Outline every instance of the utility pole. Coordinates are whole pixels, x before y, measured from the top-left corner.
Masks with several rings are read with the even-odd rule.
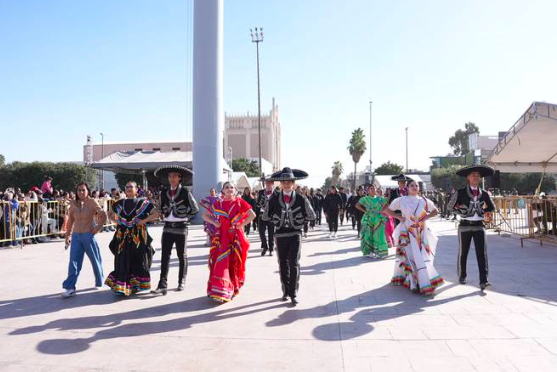
[[[260,78],[259,55],[259,43],[263,42],[264,36],[263,32],[263,28],[254,27],[256,29],[250,29],[252,40],[252,42],[256,44],[256,49],[257,71],[257,84],[258,106],[258,126],[259,146],[258,144],[259,152],[259,159],[260,177],[263,178],[262,161],[262,147],[261,124],[261,105],[260,82]]]
[[[224,122],[223,91],[223,60],[224,26],[223,0],[194,0],[193,47],[192,117],[193,151],[193,192],[196,199],[201,200],[208,194],[211,188],[220,187],[225,180],[224,173],[224,148],[223,144]],[[201,223],[201,217],[196,217],[196,223]]]
[[[408,127],[405,128],[406,144],[406,173],[409,173],[408,156]]]
[[[369,147],[370,157],[369,161],[370,169],[370,183],[373,183],[374,179],[373,173],[372,158],[372,101],[369,101],[369,105],[370,115],[369,119],[370,123],[369,140]]]
[[[102,133],[100,133],[101,137],[101,158],[104,159],[104,134]],[[104,169],[101,169],[101,189],[104,190]]]

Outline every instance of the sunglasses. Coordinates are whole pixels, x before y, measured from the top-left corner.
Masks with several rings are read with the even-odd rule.
[[[135,187],[132,185],[126,185],[125,188],[128,189],[132,189]]]

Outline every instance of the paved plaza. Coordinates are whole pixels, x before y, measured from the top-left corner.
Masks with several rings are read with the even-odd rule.
[[[90,263],[86,260],[78,285],[78,296],[63,300],[59,295],[69,259],[62,241],[16,249],[0,250],[0,271],[2,278],[0,297],[0,371],[165,371],[446,371],[557,371],[557,248],[527,242],[522,249],[518,238],[489,236],[490,279],[494,287],[483,296],[478,289],[477,267],[473,251],[469,258],[469,285],[456,285],[457,236],[454,223],[436,219],[430,224],[440,237],[435,265],[447,282],[434,297],[422,297],[402,288],[389,285],[394,263],[393,251],[387,260],[377,260],[361,256],[354,231],[343,225],[337,240],[328,240],[325,225],[310,233],[303,245],[301,282],[298,307],[282,302],[276,257],[260,257],[259,238],[251,234],[252,247],[247,264],[247,279],[240,295],[230,304],[215,304],[204,295],[208,274],[203,232],[198,226],[191,228],[188,253],[190,261],[186,290],[159,297],[146,293],[128,299],[116,298],[106,287],[96,291]],[[157,250],[152,271],[154,285],[159,280],[161,227],[151,228]],[[112,234],[99,234],[106,276],[111,270],[112,256],[107,246]],[[173,258],[169,280],[172,289],[177,283],[177,261]]]

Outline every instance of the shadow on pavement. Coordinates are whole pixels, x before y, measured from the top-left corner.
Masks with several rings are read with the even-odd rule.
[[[161,321],[145,321],[145,319],[173,314],[202,310],[213,307],[217,308],[221,305],[205,297],[199,297],[185,301],[116,314],[56,320],[41,326],[34,326],[18,329],[10,333],[10,335],[20,335],[43,332],[49,330],[72,331],[80,331],[103,328],[90,337],[74,339],[53,339],[41,341],[37,346],[38,351],[45,354],[60,355],[75,354],[87,350],[93,343],[103,340],[125,337],[135,337],[183,330],[199,324],[245,316],[275,308],[284,307],[284,303],[277,303],[278,299],[269,300],[237,307],[230,307],[212,312]],[[125,321],[137,321],[129,324],[121,324]],[[270,306],[260,307],[264,305],[272,305]]]
[[[77,290],[78,295],[70,299],[62,299],[59,293],[41,296],[31,297],[0,301],[0,319],[7,319],[24,317],[42,314],[52,313],[63,310],[88,306],[110,304],[121,300],[112,295],[107,295],[107,291],[93,289]]]
[[[309,255],[309,257],[323,256],[338,255],[361,251],[359,246],[355,246],[350,248],[342,249],[330,252],[319,252]]]
[[[555,282],[555,273],[553,269],[557,261],[557,252],[532,248],[520,248],[520,241],[495,235],[488,235],[489,281],[494,285],[483,294],[489,296],[490,291],[511,296],[526,298],[533,301],[546,303],[557,300],[557,288],[551,284]],[[439,239],[435,259],[435,266],[445,280],[451,282],[458,282],[457,264],[458,250],[458,239],[454,230],[452,235],[438,235]],[[477,260],[473,242],[467,260],[467,286],[479,288],[479,277]]]
[[[341,260],[331,261],[322,262],[307,266],[302,266],[300,272],[301,275],[317,275],[324,274],[328,270],[345,268],[375,262],[368,258],[359,256],[357,257],[352,257]]]
[[[477,295],[472,293],[437,300],[432,296],[423,296],[413,293],[402,287],[396,287],[388,284],[382,287],[357,295],[314,308],[298,310],[294,309],[287,310],[276,318],[265,324],[270,327],[278,327],[293,323],[302,319],[334,317],[341,314],[357,311],[347,322],[333,322],[315,327],[312,334],[315,338],[325,341],[335,341],[353,339],[371,333],[374,329],[373,323],[382,320],[395,318],[423,312],[426,308],[458,300],[462,298]],[[452,285],[447,285],[445,290],[449,289]]]

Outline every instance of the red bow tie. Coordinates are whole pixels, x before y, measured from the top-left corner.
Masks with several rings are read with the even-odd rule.
[[[479,196],[479,191],[477,188],[476,190],[472,190],[473,197],[474,196],[476,197]]]
[[[291,199],[291,197],[287,195],[284,195],[284,199],[285,203],[290,203]]]

